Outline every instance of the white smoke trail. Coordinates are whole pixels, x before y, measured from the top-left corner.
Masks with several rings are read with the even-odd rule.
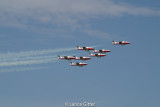
[[[0,59],[1,60],[0,63],[5,62],[19,61],[28,60],[35,60],[42,59],[46,59],[51,58],[49,59],[56,58],[56,56],[54,55],[44,55],[42,56],[30,56],[20,57],[16,57],[4,58]]]
[[[1,74],[3,72],[16,72],[29,71],[36,71],[37,70],[46,69],[46,67],[23,67],[21,68],[13,68],[15,69],[11,68],[13,69],[9,68],[0,70]]]
[[[56,58],[57,59],[53,59],[47,58],[49,59],[38,59],[34,60],[36,59],[27,60],[13,61],[4,62],[0,63],[0,67],[11,66],[25,65],[39,64],[44,63],[54,62],[58,59]]]
[[[39,64],[44,63],[48,63],[57,61],[57,57],[56,57],[55,53],[69,51],[76,49],[74,48],[65,48],[61,49],[57,49],[47,50],[31,51],[27,51],[16,53],[11,52],[6,54],[0,54],[0,67],[15,66],[26,65]],[[51,54],[53,55],[48,55]]]
[[[32,51],[24,51],[17,53],[10,52],[6,53],[1,54],[3,53],[0,54],[0,59],[6,58],[10,58],[11,56],[11,58],[15,57],[19,57],[34,56],[48,54],[56,53],[61,52],[70,51],[76,49],[74,48],[62,48],[60,49],[54,49],[46,50]]]

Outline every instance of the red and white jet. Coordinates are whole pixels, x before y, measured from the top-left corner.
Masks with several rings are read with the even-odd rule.
[[[96,50],[92,47],[82,47],[76,46],[77,50],[83,50],[87,51],[92,50]]]
[[[88,57],[84,57],[80,56],[82,57],[77,57],[74,59],[79,60],[88,60],[92,58]]]
[[[77,58],[74,56],[60,56],[58,55],[59,60],[60,59],[64,59],[69,60]]]
[[[89,56],[94,57],[103,57],[107,55],[105,54],[100,53],[96,54],[93,54],[89,53]]]
[[[73,66],[77,66],[81,67],[87,65],[87,63],[78,62],[80,63],[77,62],[77,63],[70,62],[70,65]]]
[[[123,45],[130,44],[130,42],[124,41],[120,41],[118,42],[112,41],[112,44],[115,45]]]
[[[112,52],[110,50],[102,49],[100,50],[95,50],[92,52],[97,53],[101,53]]]

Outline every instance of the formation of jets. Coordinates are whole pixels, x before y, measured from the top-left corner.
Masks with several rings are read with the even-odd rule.
[[[89,57],[84,57],[80,56],[82,57],[70,56],[59,56],[58,54],[58,58],[61,59],[72,60],[70,59],[81,60],[88,60],[92,58]]]
[[[73,60],[80,60],[84,61],[92,59],[90,58],[93,57],[102,57],[106,56],[107,51],[108,52],[112,52],[110,50],[104,49],[96,50],[95,48],[91,47],[82,47],[76,46],[76,49],[79,50],[83,50],[88,51],[93,50],[93,53],[95,53],[95,54],[89,53],[89,56],[91,57],[83,56],[78,57],[74,56],[59,56],[58,54],[58,59]],[[77,66],[81,67],[87,65],[87,63],[79,62],[75,62],[77,63],[70,62],[70,65],[73,66]],[[122,41],[116,42],[117,41],[112,41],[112,44],[115,45],[124,45],[129,44],[131,43],[126,41]]]

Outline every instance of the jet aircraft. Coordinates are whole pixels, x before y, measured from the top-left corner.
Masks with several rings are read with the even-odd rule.
[[[95,50],[92,52],[97,53],[101,53],[112,52],[110,50],[102,49],[100,50]]]
[[[115,45],[123,45],[130,44],[130,42],[124,41],[120,41],[118,42],[112,41],[112,44]]]
[[[82,57],[76,57],[75,60],[88,60],[92,58],[88,57],[84,57],[80,56]]]
[[[73,66],[77,66],[81,67],[87,65],[87,63],[78,62],[76,63],[70,62],[70,65]]]
[[[69,60],[77,58],[74,56],[60,56],[58,55],[59,60],[60,59],[64,59]]]
[[[83,50],[87,51],[92,50],[96,50],[92,47],[82,47],[76,46],[77,50]]]
[[[94,57],[102,57],[107,55],[105,54],[100,53],[94,54],[93,54],[89,53],[89,56]]]

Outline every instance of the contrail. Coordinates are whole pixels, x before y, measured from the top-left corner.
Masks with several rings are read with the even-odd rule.
[[[55,60],[55,58],[53,59],[47,58],[49,59],[36,59],[26,60],[12,61],[4,62],[0,63],[0,67],[11,66],[25,65],[39,64],[44,63],[54,62],[57,61],[57,57]]]
[[[37,64],[46,63],[53,62],[57,61],[57,58],[55,54],[56,53],[68,51],[74,50],[76,48],[63,48],[59,49],[53,49],[47,50],[31,51],[26,51],[15,53],[11,52],[6,54],[0,54],[0,67],[14,66],[27,65]]]
[[[0,59],[1,60],[0,63],[5,62],[19,61],[29,60],[33,60],[44,59],[50,59],[48,58],[52,59],[57,57],[54,55],[44,55],[42,56],[30,56],[20,57],[16,57],[4,58]]]
[[[18,57],[33,56],[41,55],[48,54],[56,53],[61,52],[70,51],[76,49],[74,48],[62,48],[60,49],[52,49],[46,50],[32,51],[24,51],[17,53],[10,52],[6,53],[1,54],[3,53],[0,54],[0,59],[3,58]]]
[[[1,73],[6,72],[16,72],[29,71],[34,71],[44,69],[46,69],[46,67],[23,67],[21,68],[13,68],[15,69],[11,68],[13,69],[10,68],[8,69],[9,68],[5,69],[0,70]]]

